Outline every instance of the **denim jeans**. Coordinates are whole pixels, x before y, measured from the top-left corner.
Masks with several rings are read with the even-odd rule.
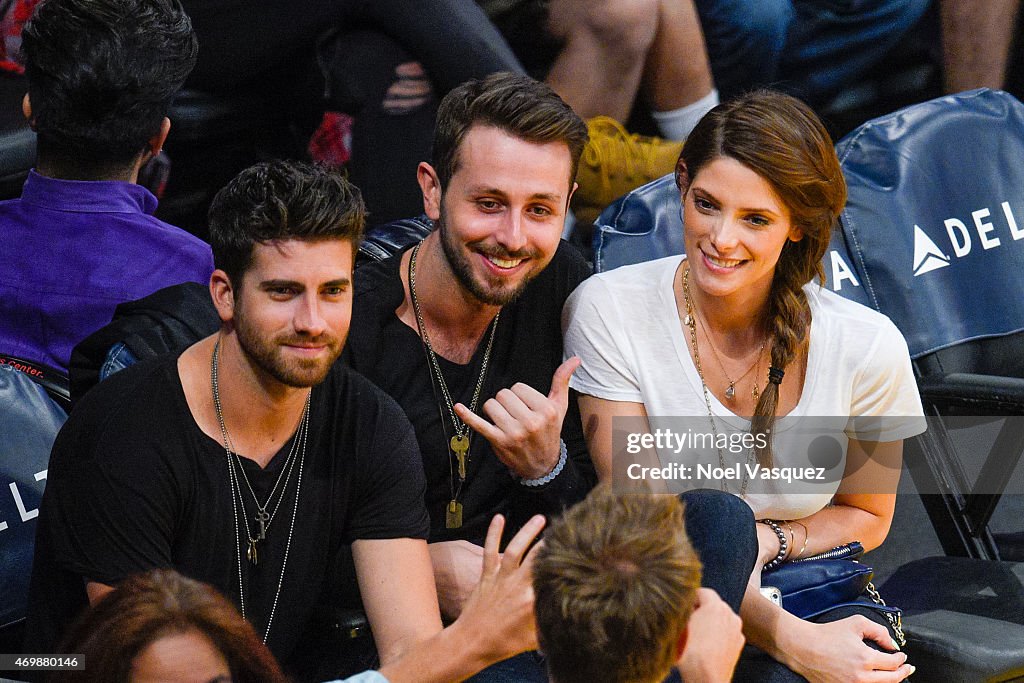
[[[757,541],[752,510],[738,497],[720,491],[703,489],[684,493],[679,497],[686,505],[685,520],[687,533],[703,564],[703,585],[714,590],[738,613],[747,582],[757,558]],[[470,683],[544,683],[548,680],[542,656],[535,652],[528,652],[491,666],[470,679]],[[678,676],[670,677],[666,681],[679,681]]]
[[[741,499],[731,494],[711,489],[701,489],[682,493],[679,498],[686,504],[685,518],[687,533],[703,564],[703,586],[714,589],[725,602],[738,614],[747,583],[757,558],[758,548],[754,518],[750,507]]]
[[[920,20],[931,0],[696,0],[716,86],[725,98],[759,86],[774,85],[818,104],[837,94],[880,60]]]

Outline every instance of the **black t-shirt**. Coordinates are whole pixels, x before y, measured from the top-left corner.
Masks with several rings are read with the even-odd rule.
[[[427,507],[431,520],[430,542],[465,539],[482,545],[490,519],[497,513],[506,514],[512,529],[520,526],[533,514],[555,514],[584,497],[596,480],[584,440],[575,395],[571,397],[561,433],[570,455],[564,470],[548,484],[537,488],[521,486],[494,454],[486,438],[472,433],[465,483],[457,499],[463,504],[463,526],[458,529],[445,529],[445,509],[459,480],[447,444],[453,433],[451,419],[435,394],[420,336],[394,314],[405,297],[399,273],[401,254],[381,262],[364,265],[358,273],[351,329],[343,359],[397,400],[416,430],[427,478]],[[502,309],[477,410],[481,415],[484,402],[501,390],[521,381],[547,395],[553,374],[562,361],[561,311],[566,298],[590,272],[586,263],[571,244],[562,242],[549,266],[530,282],[520,297]],[[437,357],[453,400],[469,406],[481,367],[489,330],[483,337],[471,361],[464,366]]]
[[[341,544],[356,540],[427,536],[428,520],[423,504],[425,482],[413,430],[395,402],[361,376],[338,363],[312,393],[308,437],[296,512],[295,496],[298,467],[259,549],[258,565],[247,562],[245,528],[239,516],[240,542],[238,551],[227,458],[223,445],[202,432],[191,415],[180,380],[174,355],[135,365],[102,383],[82,399],[55,441],[38,522],[36,553],[30,592],[27,644],[32,652],[54,652],[64,631],[87,602],[83,579],[112,585],[135,573],[156,567],[172,567],[190,577],[212,584],[239,606],[238,552],[241,558],[246,614],[260,635],[264,634],[281,573],[286,544],[291,540],[284,577],[268,640],[271,651],[287,663],[315,606],[330,589],[329,567]],[[264,469],[243,457],[246,474],[262,502],[285,464],[290,441]],[[246,508],[253,533],[255,508],[250,496]]]

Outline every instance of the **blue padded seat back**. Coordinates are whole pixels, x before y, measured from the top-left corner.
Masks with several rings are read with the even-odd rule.
[[[595,223],[593,240],[595,272],[603,272],[621,266],[684,253],[683,232],[680,197],[673,175],[669,174],[631,191],[606,208]],[[842,233],[835,229],[823,262],[827,287],[847,298],[863,303],[868,301]]]
[[[46,390],[25,374],[6,365],[0,365],[0,596],[0,628],[13,623],[25,616],[29,579],[32,565],[36,520],[45,482],[48,460],[53,442],[66,417],[64,410],[47,394]]]
[[[979,89],[918,104],[863,124],[838,143],[837,150],[849,188],[849,201],[841,217],[843,231],[870,305],[889,316],[903,332],[914,359],[964,342],[1000,336],[1024,330],[1024,295],[1021,290],[1024,271],[1024,105],[1005,92]]]
[[[625,265],[647,261],[684,252],[680,198],[673,174],[668,174],[631,191],[614,202],[601,213],[594,227],[593,243],[595,272],[603,272]]]

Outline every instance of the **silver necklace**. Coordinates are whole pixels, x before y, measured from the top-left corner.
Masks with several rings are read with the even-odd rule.
[[[458,499],[466,479],[466,462],[470,446],[470,428],[454,413],[454,403],[444,378],[435,352],[431,344],[416,292],[416,260],[422,241],[412,249],[409,266],[409,282],[411,299],[419,333],[430,364],[427,370],[431,372],[432,387],[435,375],[444,399],[443,403],[453,424],[454,434],[449,441],[450,490],[452,495],[446,511],[446,528],[460,528],[462,524],[462,504]],[[486,375],[496,330],[500,314],[500,309],[490,324],[490,331],[479,374],[469,408],[470,412],[476,412],[479,398]],[[455,486],[451,458],[453,454],[458,462],[458,487]],[[442,415],[442,429],[445,429]]]
[[[244,508],[244,499],[233,461],[239,459],[232,449],[232,443],[224,420],[218,382],[220,338],[217,338],[211,360],[211,385],[216,412],[221,431],[227,458],[233,513],[235,536],[236,562],[239,585],[240,611],[244,620],[246,616],[245,595],[242,572],[241,547],[241,536],[239,522],[239,507],[249,543],[247,557],[254,565],[258,560],[256,553],[256,541],[251,534]],[[283,499],[294,463],[298,460],[298,472],[293,511],[278,583],[262,641],[267,642],[281,591],[293,536],[299,501],[308,428],[311,391],[306,400],[289,456],[291,463],[286,462],[282,469],[289,471],[273,513],[264,521],[263,516],[281,478],[280,473],[266,504],[261,509],[246,476],[246,480],[258,508],[257,519],[264,533]],[[236,464],[245,477],[240,461]],[[298,458],[292,458],[298,448]]]
[[[691,299],[688,284],[689,269],[687,266],[682,273],[682,286],[686,312],[684,323],[689,330],[694,359],[694,363],[701,381],[703,394],[716,445],[719,464],[722,469],[726,467],[723,450],[719,445],[718,431],[711,405],[709,391],[705,380],[700,357],[696,333],[695,312]],[[743,469],[739,497],[744,498],[748,487],[749,467],[754,461],[754,451],[749,448]],[[722,477],[720,484],[721,490],[727,492],[726,478]],[[754,390],[756,396],[756,380]]]
[[[251,533],[247,515],[242,517],[248,539],[246,557],[253,565],[258,564],[258,543],[264,541],[266,532],[269,528],[285,496],[290,478],[295,465],[298,440],[296,437],[293,442],[286,460],[270,494],[265,504],[261,506],[238,455],[234,450],[232,445],[229,449],[233,457],[229,462],[237,482],[237,471],[241,472],[244,481],[257,508],[255,516],[255,522],[258,526],[258,530],[255,536]],[[268,513],[267,508],[272,500],[278,485],[282,480],[282,476],[284,482],[282,490],[272,511]]]
[[[258,564],[258,543],[265,540],[266,532],[274,518],[284,496],[294,465],[299,438],[293,439],[288,455],[274,484],[265,502],[261,505],[242,464],[226,426],[220,399],[218,376],[220,339],[215,346],[211,370],[211,381],[215,406],[224,445],[229,457],[229,467],[239,470],[257,509],[254,522],[258,527],[258,531],[255,535],[251,534],[247,515],[242,516],[249,542],[246,554],[248,560],[254,564]],[[271,512],[266,512],[283,480],[284,484],[276,504]],[[301,420],[305,417],[308,407],[308,396]],[[234,475],[237,482],[237,471]]]

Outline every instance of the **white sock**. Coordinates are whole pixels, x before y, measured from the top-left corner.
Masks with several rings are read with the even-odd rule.
[[[713,88],[707,95],[694,102],[674,110],[662,112],[652,111],[651,114],[665,138],[675,140],[684,140],[704,115],[719,103],[718,90]]]

